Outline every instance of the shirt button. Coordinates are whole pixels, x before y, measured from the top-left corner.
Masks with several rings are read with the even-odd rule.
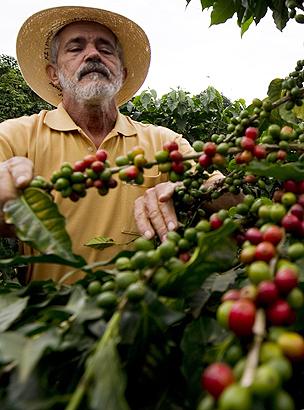
[[[94,148],[93,150],[93,147],[88,147],[88,151],[91,152],[93,152]]]

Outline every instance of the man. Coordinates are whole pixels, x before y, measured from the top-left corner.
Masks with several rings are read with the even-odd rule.
[[[166,128],[138,123],[120,114],[117,108],[132,97],[141,86],[147,74],[150,60],[150,47],[146,35],[139,26],[125,17],[108,11],[93,8],[68,6],[43,10],[30,17],[21,28],[17,40],[17,57],[23,76],[31,88],[46,101],[57,107],[54,111],[43,111],[32,116],[9,120],[0,124],[0,205],[17,196],[20,189],[26,187],[34,175],[42,175],[48,180],[64,161],[72,163],[99,149],[106,149],[110,163],[114,165],[115,158],[128,152],[135,146],[142,146],[148,160],[153,160],[155,151],[161,150],[166,141],[176,140],[183,155],[192,152],[191,146],[181,136]],[[114,247],[101,252],[84,246],[91,239],[99,236],[110,237],[123,247],[139,234],[151,238],[156,235],[163,239],[168,231],[176,229],[177,221],[172,202],[173,184],[165,181],[164,177],[158,173],[157,166],[145,172],[145,180],[142,186],[128,185],[120,182],[106,197],[100,197],[94,188],[89,190],[87,196],[75,204],[55,193],[55,200],[66,219],[66,228],[72,239],[74,252],[81,255],[89,262],[107,259],[116,254],[120,248]],[[68,269],[58,265],[37,265],[32,266],[27,279],[60,279]],[[133,206],[136,199],[136,222],[133,216]],[[25,245],[24,252],[30,255],[33,251]],[[80,273],[72,279],[81,277]],[[5,224],[1,225],[4,233]]]

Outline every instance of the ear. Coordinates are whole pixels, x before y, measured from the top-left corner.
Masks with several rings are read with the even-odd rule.
[[[59,79],[57,73],[57,66],[53,64],[48,64],[46,68],[46,70],[47,74],[50,79],[52,84],[57,87],[60,86]]]

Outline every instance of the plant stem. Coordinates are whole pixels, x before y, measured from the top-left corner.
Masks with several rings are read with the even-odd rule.
[[[263,309],[259,309],[256,314],[255,322],[253,327],[254,339],[253,345],[248,354],[247,357],[245,369],[240,383],[241,386],[248,387],[252,384],[256,369],[258,365],[259,358],[261,345],[265,335],[265,329],[266,323],[265,318],[265,314]]]
[[[87,362],[87,366],[85,371],[79,382],[77,387],[72,396],[65,410],[77,410],[81,404],[87,388],[90,384],[94,375],[94,367],[95,363],[94,361],[94,357],[90,356]],[[113,315],[107,326],[107,327],[101,339],[97,343],[95,349],[94,355],[98,354],[99,350],[103,349],[104,347],[110,339],[117,336],[119,322],[121,318],[121,310],[117,310]]]

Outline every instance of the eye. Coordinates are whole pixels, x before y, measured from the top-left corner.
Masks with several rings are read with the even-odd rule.
[[[105,54],[109,55],[113,54],[113,50],[112,50],[108,48],[101,47],[99,50],[101,52]]]
[[[74,47],[68,50],[70,52],[76,52],[81,51],[81,47]]]

